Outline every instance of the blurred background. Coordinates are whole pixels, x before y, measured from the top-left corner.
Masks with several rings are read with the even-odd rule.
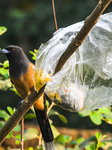
[[[23,48],[26,54],[30,60],[34,63],[34,61],[30,58],[33,57],[29,53],[29,51],[33,51],[34,49],[38,49],[41,44],[47,42],[52,36],[55,31],[55,28],[52,7],[52,1],[50,0],[10,0],[12,1],[6,0],[2,0],[4,1],[0,1],[0,26],[4,26],[7,28],[7,32],[0,36],[0,48],[4,48],[8,45],[17,45]],[[58,28],[62,28],[83,20],[90,14],[98,2],[98,0],[55,0],[56,14],[57,18]],[[52,118],[55,126],[60,126],[72,128],[85,129],[91,129],[98,128],[102,130],[103,131],[111,131],[111,125],[108,124],[104,122],[99,126],[97,126],[90,121],[89,117],[82,118],[76,113],[65,111],[58,107],[55,107],[55,110],[59,111],[60,113],[65,115],[67,117],[68,123],[66,124],[62,123],[59,119],[58,117]],[[7,106],[15,107],[21,99],[18,95],[15,95],[13,91],[7,90],[9,91],[0,91],[0,109],[6,109]],[[111,3],[104,13],[109,12],[112,10],[112,5]],[[0,62],[2,62],[7,59],[6,58],[5,56],[1,55],[0,56]],[[35,119],[33,123],[37,122],[35,121]]]

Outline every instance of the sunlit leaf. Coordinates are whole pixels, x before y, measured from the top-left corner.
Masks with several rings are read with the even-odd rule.
[[[18,140],[16,140],[16,145],[20,144],[20,141]]]
[[[61,134],[59,132],[52,124],[51,127],[51,128],[53,132],[54,138],[54,139]]]
[[[33,147],[29,147],[29,149],[27,150],[34,150]]]
[[[0,26],[0,36],[5,32],[7,31],[7,28],[3,26]]]
[[[49,113],[49,117],[51,115],[55,115],[55,113],[56,113],[54,109],[51,109]]]
[[[98,112],[106,114],[110,113],[112,111],[108,108],[100,108],[98,111]]]
[[[11,83],[9,79],[5,79],[7,80],[0,80],[0,90],[6,91],[7,89],[11,87]]]
[[[67,120],[65,116],[59,114],[59,117],[62,122],[67,123]]]
[[[95,134],[97,141],[100,139],[101,135],[101,133],[97,133]]]
[[[77,143],[77,141],[75,140],[73,140],[68,144],[72,145],[76,145]]]
[[[56,142],[54,143],[55,149],[56,150],[65,150],[65,145],[62,144],[58,142]],[[66,150],[67,150],[67,149],[66,148]]]
[[[68,135],[64,135],[64,139],[65,143],[67,143],[71,141],[72,139],[72,137]]]
[[[92,145],[88,145],[84,148],[87,150],[95,150],[95,145],[91,144]]]
[[[12,132],[10,132],[7,136],[6,138],[10,138],[12,136]]]
[[[26,130],[25,131],[24,136],[26,140],[28,140],[33,139],[38,137],[38,130],[34,128],[30,128]]]
[[[7,59],[5,62],[4,60],[3,66],[4,68],[8,68],[9,66],[9,61]]]
[[[98,143],[97,147],[99,148],[105,146],[107,144],[105,142],[101,142],[99,143]]]
[[[34,52],[32,51],[29,52],[33,55],[32,58],[34,60],[36,60],[36,56],[38,52],[38,50],[34,49]]]
[[[7,117],[7,120],[10,116],[6,111],[2,110],[0,110],[0,118],[6,119]]]
[[[23,117],[26,119],[32,119],[36,118],[36,115],[33,113],[28,113]]]
[[[14,127],[13,131],[17,132],[20,131],[20,125],[18,124]]]
[[[79,144],[84,141],[84,138],[83,137],[79,137],[77,140],[78,145]]]
[[[94,124],[95,123],[96,125],[100,125],[102,122],[101,116],[95,111],[94,111],[90,114],[90,118]]]
[[[78,116],[84,117],[89,116],[91,114],[91,110],[86,110],[88,111],[84,111],[77,113],[80,115]]]
[[[64,135],[63,137],[63,135],[59,135],[55,140],[60,143],[64,145],[65,145]]]
[[[105,117],[106,119],[110,119],[111,121],[112,117],[112,112],[110,113],[106,113],[101,116]]]
[[[10,115],[12,115],[14,111],[13,110],[12,108],[8,106],[7,109],[9,111]]]
[[[7,80],[9,78],[9,74],[7,69],[1,68],[0,69],[0,74],[3,75]]]

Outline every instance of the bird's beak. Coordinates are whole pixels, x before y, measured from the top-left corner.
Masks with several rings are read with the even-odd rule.
[[[2,49],[0,52],[1,53],[7,54],[11,52],[5,49]]]

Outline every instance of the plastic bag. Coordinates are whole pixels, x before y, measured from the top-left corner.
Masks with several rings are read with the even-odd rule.
[[[36,73],[35,80],[35,87],[38,91],[47,81],[47,85],[45,91],[49,98],[55,102],[56,104],[65,109],[72,111],[79,111],[98,108],[107,106],[112,105],[112,12],[101,16],[98,22],[91,31],[83,43],[79,48],[68,60],[65,64],[60,71],[53,76],[54,71],[58,61],[60,57],[64,52],[67,48],[69,44],[76,35],[83,25],[84,23],[83,21],[67,27],[60,29],[54,33],[53,37],[46,43],[41,45],[38,52],[35,65],[36,65],[35,70],[35,75]]]

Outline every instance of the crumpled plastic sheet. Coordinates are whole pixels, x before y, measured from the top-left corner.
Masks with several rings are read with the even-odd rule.
[[[79,111],[91,109],[95,109],[112,105],[112,12],[105,14],[100,17],[98,22],[91,31],[83,43],[79,48],[68,60],[64,65],[60,71],[54,75],[55,68],[61,55],[63,54],[72,40],[77,34],[83,25],[84,23],[83,21],[69,26],[65,28],[60,29],[54,33],[52,38],[46,43],[41,45],[38,52],[35,65],[35,72],[38,68],[43,70],[44,74],[51,74],[52,81],[49,81],[45,89],[45,92],[51,100],[61,107],[70,111],[75,111],[79,112]]]

